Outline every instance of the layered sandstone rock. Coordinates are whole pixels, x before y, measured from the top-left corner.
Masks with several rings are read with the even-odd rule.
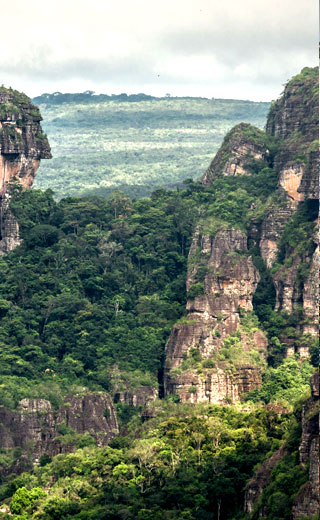
[[[130,374],[119,369],[118,365],[114,364],[112,367],[110,372],[111,380],[111,389],[110,393],[112,396],[114,404],[118,404],[119,403],[137,407],[145,407],[158,398],[159,394],[158,384],[140,384],[136,381],[132,381],[130,378]]]
[[[260,254],[269,269],[272,267],[277,258],[278,252],[278,243],[284,227],[293,214],[294,211],[290,205],[289,206],[284,198],[282,201],[277,204],[272,204],[267,210],[261,225],[261,229],[259,239]]]
[[[274,159],[279,181],[279,193],[282,197],[281,202],[270,207],[263,222],[260,242],[261,254],[270,269],[277,256],[277,244],[284,226],[302,201],[319,198],[318,151],[318,135],[319,131],[318,110],[318,74],[317,69],[304,69],[301,73],[292,79],[286,86],[282,96],[272,105],[268,117],[266,128],[266,132],[279,140],[279,149]]]
[[[119,432],[116,413],[110,397],[106,394],[100,393],[88,393],[83,396],[71,396],[66,398],[58,410],[54,410],[50,402],[43,399],[22,399],[17,410],[13,411],[0,406],[0,445],[4,449],[22,448],[29,457],[30,463],[38,462],[40,457],[45,454],[51,457],[57,454],[71,451],[74,447],[72,437],[68,438],[64,437],[63,430],[77,434],[89,433],[100,447],[109,443]]]
[[[8,189],[11,181],[17,181],[25,188],[30,188],[42,159],[51,158],[50,147],[46,136],[42,131],[40,123],[42,119],[38,108],[33,105],[27,96],[11,89],[0,88],[0,95],[0,254],[8,252],[18,245],[19,241],[18,227],[8,209]]]
[[[279,100],[274,103],[269,114],[265,133],[249,125],[242,123],[230,131],[202,179],[204,185],[210,185],[220,176],[254,175],[254,164],[260,171],[266,167],[274,168],[277,174],[278,186],[261,211],[248,227],[248,234],[270,270],[276,261],[283,264],[273,274],[276,297],[275,311],[290,313],[304,311],[298,333],[317,334],[318,299],[317,282],[318,257],[311,246],[301,253],[301,247],[296,250],[288,244],[283,247],[282,260],[279,260],[279,248],[284,228],[302,204],[319,197],[317,148],[318,128],[318,100],[317,95],[318,77],[316,69],[305,69],[289,82]],[[222,349],[226,339],[237,331],[239,324],[239,306],[247,311],[252,309],[252,298],[260,278],[259,274],[246,252],[247,235],[235,229],[220,229],[213,238],[198,229],[193,238],[189,256],[187,317],[173,327],[166,349],[165,378],[165,393],[178,393],[183,400],[221,402],[227,397],[234,401],[241,395],[238,371],[230,373],[228,364],[217,363],[216,355]],[[190,355],[195,356],[194,349],[199,351],[200,358],[215,360],[216,368],[200,370],[199,374],[189,366]],[[308,345],[292,345],[288,340],[288,354],[298,352],[302,358],[308,357]],[[259,384],[258,370],[252,365],[250,375],[247,370],[247,389]],[[309,207],[310,215],[314,214],[314,208]],[[200,271],[206,274],[200,279]]]
[[[212,162],[202,178],[203,185],[210,185],[214,179],[221,175],[226,176],[250,175],[250,170],[249,165],[251,160],[267,161],[269,151],[264,143],[263,132],[249,124],[245,123],[241,123],[236,126],[227,134],[221,147],[218,151]]]
[[[183,401],[222,403],[228,400],[237,401],[242,393],[261,384],[260,369],[245,362],[240,366],[230,370],[230,366],[216,356],[222,348],[225,339],[237,331],[240,321],[240,308],[246,311],[252,311],[252,298],[259,280],[259,274],[247,252],[247,237],[242,231],[230,228],[218,231],[214,237],[202,235],[198,228],[193,238],[189,256],[189,267],[187,279],[187,288],[189,295],[196,283],[198,273],[205,261],[206,272],[203,282],[203,290],[200,294],[188,299],[187,306],[188,316],[174,326],[166,347],[166,357],[164,383],[166,394],[177,393]],[[211,359],[216,366],[210,368],[204,367],[200,374],[191,368],[183,369],[183,363],[194,350],[199,350],[198,358],[205,360]],[[255,331],[251,337],[242,336],[241,341],[244,352],[253,348],[264,352],[266,348],[266,339],[261,331]]]
[[[304,315],[303,332],[306,334],[311,334],[315,337],[318,333],[319,327],[319,286],[318,282],[319,270],[319,249],[316,247],[310,263],[309,274],[306,278],[303,285],[303,296],[302,294]]]
[[[140,386],[133,389],[124,390],[114,393],[114,397],[113,401],[115,404],[119,403],[126,404],[130,406],[141,407],[145,407],[151,402],[158,398],[159,392],[157,387],[153,386]]]
[[[276,300],[275,311],[284,311],[290,314],[302,306],[303,312],[303,318],[300,325],[301,329],[304,334],[310,334],[314,336],[318,335],[319,311],[319,291],[318,284],[319,262],[319,251],[317,245],[317,241],[318,232],[314,237],[314,252],[311,258],[307,251],[301,255],[295,254],[287,257],[291,262],[290,266],[285,264],[273,275],[273,279],[276,290]],[[307,274],[302,271],[302,265]]]

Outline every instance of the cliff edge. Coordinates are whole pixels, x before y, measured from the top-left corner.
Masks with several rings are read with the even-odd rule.
[[[38,108],[32,104],[29,98],[18,91],[1,87],[0,92],[0,254],[7,253],[19,244],[18,226],[8,209],[9,190],[10,182],[17,181],[25,188],[31,187],[40,164],[40,160],[52,158],[47,136],[43,133],[40,123],[42,119]]]

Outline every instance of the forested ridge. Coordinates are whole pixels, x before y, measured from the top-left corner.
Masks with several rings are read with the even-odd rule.
[[[239,100],[171,97],[157,98],[143,94],[95,95],[91,92],[74,94],[57,93],[40,95],[32,101],[39,106],[44,119],[43,127],[48,135],[52,149],[53,160],[42,163],[34,184],[41,189],[53,189],[56,197],[77,196],[90,193],[107,198],[115,189],[120,189],[131,197],[145,197],[158,188],[174,188],[181,185],[187,177],[199,178],[221,143],[226,132],[242,120],[262,128],[270,105],[266,102],[256,102]]]

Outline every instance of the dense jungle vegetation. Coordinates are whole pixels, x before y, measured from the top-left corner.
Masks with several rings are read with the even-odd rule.
[[[42,162],[35,181],[35,186],[42,189],[53,189],[57,198],[85,193],[107,197],[116,189],[120,189],[131,197],[142,197],[161,187],[175,187],[188,177],[195,179],[202,175],[221,143],[226,132],[240,121],[246,121],[259,127],[263,127],[270,104],[265,102],[198,98],[157,98],[143,94],[131,95],[94,95],[91,91],[77,94],[45,94],[32,100],[40,108],[44,121],[42,126],[48,135],[54,159]]]
[[[260,169],[254,164],[255,176],[219,178],[208,189],[191,180],[185,181],[186,189],[173,191],[156,190],[149,199],[131,200],[121,192],[114,192],[108,200],[92,197],[55,200],[51,191],[32,190],[24,192],[13,182],[11,208],[19,222],[23,244],[0,260],[2,276],[0,282],[1,404],[13,409],[22,397],[44,397],[58,408],[63,396],[89,388],[112,392],[114,368],[118,368],[128,386],[156,385],[163,363],[164,347],[173,323],[184,315],[186,302],[185,283],[188,251],[195,224],[200,220],[210,226],[211,218],[219,215],[219,225],[235,225],[245,230],[252,218],[259,218],[274,198],[276,179],[273,169],[263,164]],[[32,474],[4,477],[0,490],[0,497],[8,501],[14,519],[148,519],[191,520],[246,518],[241,511],[246,484],[256,466],[286,441],[291,450],[290,461],[275,477],[278,485],[267,488],[264,498],[273,508],[268,520],[290,520],[292,497],[307,479],[307,472],[298,464],[299,424],[301,406],[296,404],[295,413],[290,412],[297,399],[309,394],[308,379],[314,369],[308,361],[301,362],[298,358],[284,359],[285,347],[279,339],[294,333],[299,316],[274,313],[274,291],[267,271],[253,248],[251,252],[263,275],[255,297],[255,311],[270,339],[270,365],[265,374],[262,387],[248,395],[245,403],[226,407],[176,404],[176,395],[155,401],[151,406],[150,419],[143,423],[138,410],[126,405],[118,405],[121,433],[107,448],[97,448],[91,435],[79,439],[79,450],[72,454],[41,458],[40,465]],[[312,208],[303,206],[301,219],[295,217],[297,229],[302,218],[310,223],[314,217]],[[287,236],[293,247],[301,246],[307,235],[296,236],[293,232]],[[309,341],[313,365],[317,364],[315,340],[300,337],[300,341]],[[2,465],[20,454],[14,452],[1,454]],[[280,415],[272,408],[280,404],[286,411]],[[70,439],[73,433],[67,429],[60,433]],[[255,214],[249,211],[254,200],[257,208]]]
[[[8,255],[0,257],[0,404],[13,410],[23,397],[41,397],[49,400],[56,410],[65,395],[85,392],[89,389],[113,393],[115,374],[120,374],[127,388],[154,385],[161,391],[164,348],[173,324],[185,316],[186,293],[185,284],[190,243],[196,225],[213,236],[222,227],[231,225],[245,231],[254,223],[259,224],[271,205],[284,203],[276,190],[277,178],[271,155],[264,161],[253,161],[248,165],[251,175],[217,178],[209,188],[191,179],[183,181],[183,189],[154,191],[149,198],[134,199],[117,189],[107,199],[96,196],[56,198],[51,190],[41,191],[37,189],[23,192],[17,183],[11,183],[11,210],[19,223],[23,243]],[[260,272],[261,280],[255,293],[253,313],[242,313],[242,327],[259,326],[269,338],[268,363],[261,387],[249,393],[241,403],[227,406],[181,404],[176,394],[159,399],[149,405],[146,416],[141,416],[141,409],[120,403],[116,405],[120,424],[120,434],[108,447],[98,448],[89,432],[80,438],[68,427],[58,432],[68,442],[73,439],[77,451],[53,457],[43,455],[33,472],[15,475],[3,473],[0,489],[0,499],[10,507],[10,514],[0,509],[0,518],[28,519],[185,520],[258,520],[258,511],[250,517],[242,511],[246,486],[256,467],[284,444],[287,451],[281,463],[273,472],[260,501],[269,507],[265,520],[290,520],[293,497],[308,478],[307,469],[299,464],[302,404],[310,394],[308,380],[317,365],[317,341],[299,331],[302,313],[298,307],[291,315],[274,311],[275,291],[270,273],[253,243],[249,242],[249,253]],[[315,203],[302,203],[287,225],[281,241],[275,271],[289,263],[284,251],[292,253],[313,252],[312,236],[317,209]],[[302,360],[297,356],[285,358],[287,340],[309,346],[311,360]],[[0,451],[0,464],[4,467],[21,455],[21,450]],[[265,136],[271,149],[276,153],[278,143]],[[302,280],[309,272],[306,263],[299,274]],[[231,346],[226,339],[225,352]]]
[[[263,497],[272,506],[270,520],[290,520],[292,498],[299,488],[307,479],[307,472],[298,463],[299,423],[301,408],[296,410],[295,414],[278,414],[270,409],[257,409],[248,413],[234,406],[230,407],[203,405],[193,406],[165,402],[157,403],[157,416],[143,424],[135,417],[127,427],[127,435],[116,439],[106,448],[85,447],[67,455],[57,455],[53,460],[43,457],[39,467],[31,474],[23,474],[0,486],[0,498],[10,497],[10,508],[13,516],[1,516],[22,520],[33,518],[51,520],[74,518],[81,519],[189,520],[234,519],[245,520],[246,516],[242,511],[245,485],[252,474],[254,467],[280,446],[283,438],[287,438],[287,447],[291,452],[282,466],[275,474],[276,484],[271,483]]]
[[[234,225],[243,229],[272,202],[276,180],[273,170],[264,166],[253,176],[219,178],[208,188],[189,180],[187,189],[179,191],[158,190],[148,199],[131,200],[121,192],[116,192],[107,200],[91,197],[79,199],[71,198],[55,201],[51,192],[35,190],[23,192],[13,183],[11,207],[20,224],[22,245],[5,257],[1,257],[0,306],[1,375],[4,388],[0,403],[13,409],[22,397],[42,396],[57,402],[61,393],[69,392],[72,385],[83,385],[95,389],[111,390],[112,384],[112,366],[117,365],[134,384],[156,384],[163,362],[164,347],[173,324],[184,315],[186,299],[185,284],[188,252],[195,223],[199,221],[215,232],[210,223],[218,218],[219,225]],[[295,325],[300,318],[299,312],[290,316],[273,312],[274,288],[268,273],[256,251],[249,250],[263,275],[255,296],[255,311],[270,339],[270,370],[276,369],[283,359],[286,348],[278,339],[297,336],[296,340],[309,342],[313,363],[316,364],[316,347],[310,338],[305,338],[295,332]],[[254,200],[257,211],[254,216],[249,210]],[[314,209],[307,208],[311,226]],[[308,235],[304,233],[300,238],[301,245]],[[296,226],[301,227],[296,217]]]

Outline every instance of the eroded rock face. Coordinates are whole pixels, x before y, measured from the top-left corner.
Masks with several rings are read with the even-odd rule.
[[[17,225],[8,209],[8,184],[15,179],[25,188],[30,188],[42,159],[51,158],[50,147],[47,138],[43,133],[40,125],[41,117],[39,110],[31,102],[28,97],[14,90],[1,88],[0,93],[0,217],[0,254],[8,252],[18,245],[19,237]]]
[[[198,349],[201,359],[209,359],[219,352],[225,339],[236,332],[240,321],[239,308],[248,311],[252,310],[252,298],[259,280],[259,274],[247,252],[247,237],[242,231],[230,228],[218,231],[214,238],[203,234],[198,229],[194,236],[189,255],[189,267],[187,279],[187,289],[189,294],[196,282],[198,273],[205,261],[206,273],[204,277],[202,294],[188,299],[187,305],[188,317],[174,326],[167,344],[164,383],[166,394],[177,393],[182,401],[223,403],[227,400],[237,401],[242,393],[261,384],[261,377],[259,369],[246,365],[232,372],[228,371],[226,364],[218,362],[215,367],[203,370],[202,374],[198,374],[190,368],[179,373],[184,360],[190,353],[191,349]],[[262,353],[266,348],[266,339],[261,331],[256,331],[253,338],[241,337],[244,347],[260,349]]]
[[[271,268],[276,260],[278,252],[278,242],[281,236],[283,228],[293,214],[292,208],[284,201],[282,203],[271,205],[267,211],[261,227],[261,234],[259,240],[260,253],[268,268]]]
[[[73,440],[66,441],[62,432],[61,427],[65,428],[78,434],[90,433],[100,447],[109,443],[119,431],[115,410],[109,395],[101,393],[89,393],[84,396],[71,396],[66,398],[59,410],[54,410],[49,401],[42,399],[22,399],[16,412],[0,406],[0,445],[4,449],[22,448],[30,457],[33,462],[37,462],[42,455],[46,454],[51,457],[59,453],[65,453],[74,450]]]
[[[314,69],[305,69],[288,83],[283,94],[272,106],[269,113],[266,128],[266,132],[272,136],[279,139],[279,148],[274,160],[276,169],[278,173],[278,190],[282,198],[281,202],[270,207],[263,222],[260,244],[261,254],[270,269],[275,260],[278,252],[277,242],[286,223],[298,207],[300,202],[311,199],[319,199],[319,186],[318,137],[319,129],[318,106],[318,70]]]
[[[131,406],[140,407],[144,407],[153,401],[158,398],[159,391],[157,387],[153,386],[140,386],[134,389],[122,390],[114,393],[114,397],[113,400],[115,404],[119,403],[126,404]]]
[[[318,285],[319,265],[319,249],[316,247],[311,261],[309,274],[305,280],[303,286],[303,305],[305,320],[303,326],[303,332],[306,334],[310,333],[314,336],[318,335],[319,317],[319,289]]]
[[[272,106],[269,113],[266,128],[267,132],[282,139],[287,139],[298,132],[303,136],[307,136],[309,141],[317,138],[318,126],[318,94],[317,90],[318,82],[318,69],[305,68],[297,75],[292,78],[287,84],[282,95]]]
[[[250,170],[248,167],[248,163],[253,160],[266,161],[269,151],[263,143],[261,138],[262,132],[258,129],[247,123],[241,123],[233,128],[227,135],[221,147],[217,153],[209,167],[202,178],[203,185],[210,185],[214,179],[221,175],[226,176],[236,176],[245,174],[250,175]]]
[[[276,300],[275,311],[284,311],[290,314],[302,306],[303,312],[303,318],[300,325],[304,334],[318,335],[319,305],[318,272],[319,274],[319,253],[317,245],[318,241],[318,232],[316,232],[313,238],[314,242],[314,252],[312,256],[307,251],[299,255],[288,252],[283,266],[273,275],[273,279],[276,291]],[[307,274],[303,274],[302,265]],[[286,264],[286,260],[290,261],[290,265]]]
[[[269,270],[276,261],[283,264],[273,275],[276,295],[276,311],[284,311],[289,314],[303,307],[304,316],[299,325],[299,332],[317,334],[318,299],[317,288],[318,259],[311,246],[302,253],[285,243],[281,261],[278,256],[281,239],[285,225],[305,201],[319,198],[317,149],[318,127],[318,98],[317,94],[318,78],[317,69],[306,69],[288,83],[282,96],[273,105],[270,111],[265,133],[249,125],[242,123],[230,131],[202,179],[203,185],[209,185],[220,176],[254,175],[253,163],[260,170],[265,167],[273,167],[278,175],[278,186],[264,206],[262,217],[259,211],[248,232],[250,239],[259,248],[260,254]],[[241,376],[235,372],[230,373],[228,366],[218,363],[215,368],[202,370],[200,374],[188,366],[188,359],[198,350],[203,359],[213,359],[223,346],[226,339],[237,331],[239,324],[238,306],[248,311],[252,310],[252,298],[260,277],[249,256],[245,254],[247,237],[239,231],[228,229],[219,231],[214,238],[202,233],[197,229],[190,248],[187,287],[189,294],[187,305],[188,316],[173,327],[166,349],[165,393],[178,393],[182,400],[222,402],[225,396],[234,401],[240,396]],[[251,372],[247,370],[243,387],[250,388],[259,384],[259,372],[251,367]],[[291,345],[288,339],[288,355],[298,352],[301,358],[308,358],[308,345]],[[200,281],[199,274],[201,270],[205,274]],[[309,208],[312,216],[315,209]]]

